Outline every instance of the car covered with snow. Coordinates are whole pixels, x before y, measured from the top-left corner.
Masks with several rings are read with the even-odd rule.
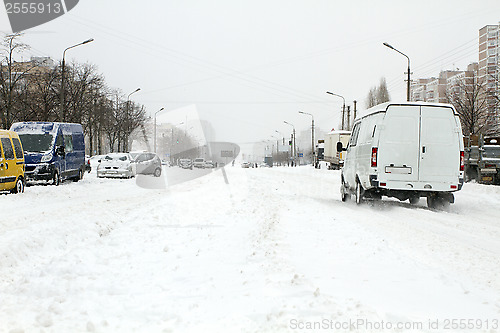
[[[243,162],[241,165],[242,168],[249,168],[253,165],[249,162]]]
[[[205,168],[205,159],[203,158],[198,158],[194,159],[193,163],[193,167],[198,168]]]
[[[154,153],[150,152],[143,152],[136,155],[133,159],[133,163],[135,167],[135,174],[153,175],[156,177],[160,176],[162,172],[162,162],[158,155]]]
[[[130,178],[134,176],[133,166],[132,165],[133,161],[131,157],[128,153],[109,153],[99,160],[99,163],[97,167],[97,177],[102,178],[106,177],[115,178]]]
[[[193,164],[191,159],[180,159],[179,162],[179,167],[181,167],[183,169],[193,169]]]

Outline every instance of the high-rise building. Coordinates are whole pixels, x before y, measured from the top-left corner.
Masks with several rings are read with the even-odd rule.
[[[479,30],[479,54],[478,77],[478,82],[484,84],[486,88],[490,128],[498,128],[500,121],[500,113],[498,99],[500,97],[499,92],[499,83],[500,47],[500,24],[498,25],[487,25]]]

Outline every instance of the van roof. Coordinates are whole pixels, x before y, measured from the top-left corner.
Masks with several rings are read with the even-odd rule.
[[[82,132],[83,130],[81,124],[73,123],[49,122],[37,121],[29,121],[25,122],[17,122],[12,124],[11,129],[16,132],[22,134],[29,134],[56,133],[59,127],[62,127],[63,132],[72,131]]]
[[[357,120],[366,117],[366,116],[380,112],[386,112],[387,108],[392,105],[396,105],[400,106],[407,105],[430,106],[441,107],[447,107],[452,108],[455,115],[458,115],[453,105],[445,103],[418,102],[409,102],[406,101],[402,102],[388,102],[382,103],[365,110],[359,112],[355,120]]]

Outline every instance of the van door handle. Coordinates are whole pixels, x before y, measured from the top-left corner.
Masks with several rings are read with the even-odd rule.
[[[424,146],[422,146],[422,153],[425,153],[426,151],[426,147]]]
[[[8,168],[8,163],[5,163],[5,166],[7,170]]]

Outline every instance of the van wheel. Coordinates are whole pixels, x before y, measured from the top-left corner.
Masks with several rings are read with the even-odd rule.
[[[78,175],[74,178],[73,179],[74,182],[77,182],[83,179],[84,175],[84,173],[82,169],[81,169],[78,171]]]
[[[23,193],[24,191],[24,180],[22,178],[18,178],[16,182],[15,186],[12,190],[11,192],[14,193]]]
[[[363,201],[364,190],[358,180],[356,183],[355,197],[356,199],[356,204],[360,205]]]
[[[450,206],[450,202],[440,194],[432,194],[427,197],[427,204],[429,208],[434,209],[446,209]]]
[[[161,168],[156,168],[154,172],[154,176],[156,177],[160,177],[161,175]]]
[[[58,172],[56,172],[58,171],[54,172],[52,179],[52,185],[59,186],[61,181],[60,177]]]
[[[351,196],[349,192],[348,188],[346,188],[345,183],[343,178],[342,176],[340,192],[341,192],[341,201],[344,202],[345,202],[351,198]]]
[[[409,202],[413,205],[415,205],[419,203],[420,199],[420,197],[418,196],[412,196],[409,198]]]

